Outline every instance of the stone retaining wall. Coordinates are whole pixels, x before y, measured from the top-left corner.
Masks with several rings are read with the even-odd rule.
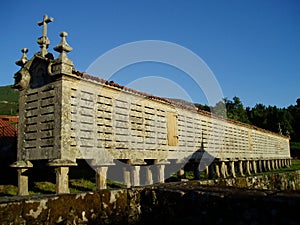
[[[298,207],[300,203],[300,191],[277,191],[285,187],[299,190],[299,171],[290,173],[258,177],[238,178],[234,181],[215,180],[205,183],[213,186],[205,186],[203,181],[172,183],[142,188],[138,188],[114,190],[104,190],[92,192],[72,194],[6,197],[0,197],[0,218],[1,224],[108,224],[223,224],[298,224]],[[275,190],[254,190],[242,188],[218,187],[218,185],[225,185],[229,186],[234,184],[238,186],[256,187],[262,189],[275,187]],[[274,183],[289,181],[286,179],[291,179],[296,185],[279,185]],[[263,183],[269,180],[269,184]]]

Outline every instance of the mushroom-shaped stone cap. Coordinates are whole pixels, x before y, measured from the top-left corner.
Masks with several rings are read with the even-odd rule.
[[[68,33],[64,31],[65,32],[61,32],[60,35],[61,38],[62,36],[62,39],[60,43],[55,47],[54,46],[54,50],[60,53],[65,52],[69,52],[73,50],[74,49],[70,46],[69,45],[66,41],[66,37],[68,36]]]
[[[24,48],[20,51],[23,53],[21,58],[19,58],[21,59],[15,62],[16,64],[17,65],[22,67],[28,62],[28,58],[26,54],[28,51],[28,49],[26,48]]]

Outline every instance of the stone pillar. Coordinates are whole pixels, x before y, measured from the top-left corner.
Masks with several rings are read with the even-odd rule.
[[[243,170],[243,161],[240,161],[238,162],[239,166],[239,173],[241,176],[245,176]]]
[[[275,160],[273,160],[275,159],[271,160],[271,170],[275,170]]]
[[[268,165],[267,160],[263,160],[263,170],[264,172],[268,171]]]
[[[209,178],[209,166],[205,166],[205,178]]]
[[[28,188],[28,177],[29,176],[25,175],[25,172],[29,169],[25,168],[19,168],[17,169],[18,177],[18,195],[22,196],[29,195]]]
[[[33,167],[32,163],[29,161],[18,161],[14,163],[10,166],[17,169],[18,181],[18,195],[22,196],[29,195],[28,188],[28,176],[26,173],[26,172],[28,169]]]
[[[157,172],[158,182],[160,183],[164,183],[165,177],[165,165],[163,164],[157,164]]]
[[[255,160],[253,160],[252,163],[252,170],[255,175],[257,172],[257,165]]]
[[[275,159],[275,169],[279,169],[279,166],[278,159]]]
[[[223,160],[221,163],[221,174],[222,178],[226,178],[226,174],[227,168],[226,164]]]
[[[230,168],[232,177],[236,178],[234,177],[236,177],[235,170],[234,161],[229,162],[230,164]]]
[[[259,173],[262,173],[263,171],[263,164],[262,160],[258,160],[258,165]]]
[[[153,179],[152,172],[150,168],[150,166],[146,166],[146,185],[150,185],[153,184]]]
[[[70,193],[69,188],[69,181],[68,177],[69,167],[72,166],[77,166],[76,162],[71,161],[69,160],[59,159],[56,159],[49,161],[48,165],[53,167],[55,168],[56,178],[56,192],[57,194],[66,193]]]
[[[278,163],[279,168],[282,168],[282,159],[280,159],[279,158]]]
[[[132,168],[132,175],[131,173],[132,177],[131,175],[132,181],[132,186],[140,186],[140,166],[137,165],[133,165]]]
[[[271,160],[267,160],[267,171],[271,171]]]
[[[127,188],[130,188],[131,187],[130,176],[130,171],[124,167],[123,170],[123,175],[124,183]]]
[[[248,159],[246,162],[246,173],[247,175],[251,175],[250,168],[250,162]]]
[[[106,189],[107,187],[107,176],[108,166],[98,166],[100,167],[96,167],[96,190]]]
[[[55,168],[56,178],[56,192],[57,194],[66,193],[70,193],[69,188],[68,181],[69,183],[68,178],[69,167],[57,167]]]
[[[215,163],[215,176],[216,178],[220,178],[221,177],[220,172],[219,164],[217,163]]]

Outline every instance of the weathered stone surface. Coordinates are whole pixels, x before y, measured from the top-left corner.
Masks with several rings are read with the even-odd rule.
[[[298,207],[300,203],[300,193],[296,191],[279,191],[284,188],[290,190],[293,182],[295,189],[300,190],[300,171],[292,173],[268,175],[259,177],[243,177],[226,179],[212,180],[206,182],[200,181],[169,183],[141,188],[113,190],[105,190],[74,194],[48,195],[20,197],[12,197],[0,198],[0,220],[2,225],[15,224],[130,224],[134,225],[143,224],[173,224],[276,224],[298,224]],[[231,186],[239,186],[244,188],[238,189]],[[289,185],[284,184],[289,181]],[[248,189],[253,187],[258,189]],[[266,186],[269,190],[264,190]]]

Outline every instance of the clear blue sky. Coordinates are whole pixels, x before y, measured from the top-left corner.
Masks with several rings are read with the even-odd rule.
[[[188,1],[94,1],[29,1],[0,1],[0,24],[1,30],[0,41],[0,86],[13,84],[13,74],[20,68],[13,63],[21,57],[20,49],[24,47],[29,48],[29,58],[40,49],[35,41],[41,36],[41,28],[37,26],[37,22],[41,20],[45,13],[54,18],[54,23],[49,24],[48,35],[51,41],[49,51],[54,52],[52,48],[60,42],[59,33],[66,30],[69,34],[68,43],[75,49],[68,55],[73,61],[77,70],[85,71],[91,63],[101,55],[113,48],[129,42],[144,40],[161,40],[176,43],[189,49],[202,58],[214,73],[222,89],[224,96],[230,99],[234,96],[239,96],[244,105],[252,107],[257,103],[286,107],[295,103],[300,96],[300,1],[294,0],[273,0],[231,1],[227,0],[215,1],[204,1],[200,0]],[[136,75],[134,79],[138,79],[139,74],[150,76],[159,76],[167,73],[173,76],[180,76],[180,71],[157,64],[148,64],[143,67],[135,66],[128,67],[114,82],[125,85],[133,80],[126,80],[128,74]],[[181,84],[195,102],[205,103],[198,92],[193,87],[189,88],[189,81],[182,79]]]

